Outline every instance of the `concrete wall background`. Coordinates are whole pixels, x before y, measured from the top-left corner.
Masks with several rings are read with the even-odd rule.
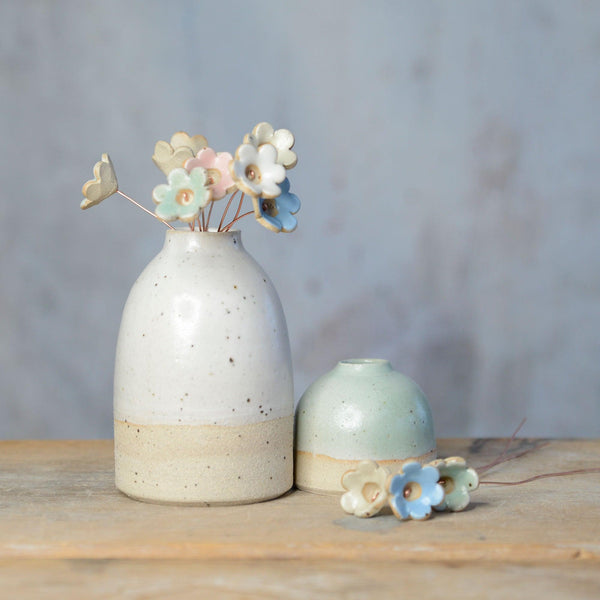
[[[297,398],[309,383],[343,357],[388,357],[396,368],[418,380],[431,401],[438,435],[508,435],[523,416],[528,417],[526,435],[599,436],[600,420],[600,4],[580,1],[415,2],[287,1],[237,2],[46,2],[0,2],[0,438],[53,437],[109,437],[112,429],[112,363],[121,310],[132,282],[163,243],[163,227],[117,196],[86,213],[78,209],[81,187],[102,152],[110,152],[123,190],[150,208],[152,188],[164,179],[150,160],[155,142],[180,129],[205,135],[216,149],[234,151],[245,132],[262,119],[295,132],[300,163],[292,174],[292,189],[304,200],[297,231],[289,236],[271,234],[248,218],[242,224],[245,245],[273,278],[286,311],[295,363]]]

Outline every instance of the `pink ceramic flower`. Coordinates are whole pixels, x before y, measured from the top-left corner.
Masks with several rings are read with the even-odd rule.
[[[207,147],[200,150],[195,157],[186,161],[185,168],[190,173],[195,167],[201,167],[207,170],[207,185],[212,191],[214,201],[222,198],[236,187],[229,170],[229,166],[233,158],[231,154],[226,152],[215,153],[213,149]]]

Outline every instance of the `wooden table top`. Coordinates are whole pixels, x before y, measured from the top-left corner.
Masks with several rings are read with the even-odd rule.
[[[470,598],[529,597],[528,592],[548,598],[600,598],[600,473],[542,479],[519,486],[482,485],[473,493],[471,506],[463,513],[437,513],[428,522],[399,521],[390,513],[363,520],[342,513],[337,497],[319,496],[295,490],[276,500],[253,505],[211,508],[164,506],[135,502],[114,488],[112,441],[0,441],[0,582],[6,598],[45,598],[262,598],[363,598],[367,597]],[[534,448],[529,454],[491,469],[481,480],[515,481],[542,473],[599,467],[600,440],[554,440],[543,446],[540,440],[517,439],[512,446],[516,449]],[[474,467],[488,463],[502,451],[506,440],[439,440],[439,456],[461,455]]]

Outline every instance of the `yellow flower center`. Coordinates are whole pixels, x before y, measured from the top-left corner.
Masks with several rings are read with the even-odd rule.
[[[194,192],[190,189],[180,189],[177,193],[175,198],[176,202],[182,206],[186,206],[190,205],[193,201],[194,197]]]
[[[422,489],[420,484],[416,482],[410,482],[405,485],[403,492],[403,496],[406,500],[411,501],[418,499],[422,493]]]

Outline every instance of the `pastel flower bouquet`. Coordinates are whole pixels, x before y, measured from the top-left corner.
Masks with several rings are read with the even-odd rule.
[[[297,164],[297,156],[293,150],[294,136],[286,129],[275,130],[269,123],[261,122],[255,126],[251,133],[245,135],[234,156],[227,152],[214,152],[203,135],[191,136],[184,132],[176,132],[169,142],[160,140],[156,143],[152,160],[167,177],[167,183],[156,186],[151,194],[156,205],[154,214],[119,190],[117,178],[110,158],[106,153],[94,167],[94,179],[85,183],[82,189],[84,197],[80,208],[86,209],[117,193],[121,195],[172,228],[170,222],[177,220],[187,223],[191,230],[209,231],[215,203],[228,196],[216,232],[228,231],[244,217],[253,214],[259,223],[274,232],[293,232],[298,224],[295,215],[300,210],[300,202],[297,196],[290,192],[290,183],[286,173]],[[238,193],[240,193],[236,214],[228,220],[227,215]],[[246,195],[252,199],[252,210],[241,213]]]

